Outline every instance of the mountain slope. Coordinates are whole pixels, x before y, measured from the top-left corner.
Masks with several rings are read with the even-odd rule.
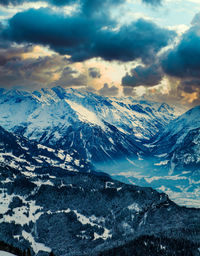
[[[80,156],[77,151],[69,150],[56,150],[45,146],[41,144],[38,144],[25,138],[21,136],[17,136],[11,133],[0,127],[0,166],[9,166],[21,170],[33,172],[38,168],[45,167],[55,167],[64,169],[68,171],[91,171],[91,165],[82,158]]]
[[[56,172],[52,166],[50,175],[49,169],[42,169],[33,175],[28,175],[15,169],[8,167],[0,168],[0,181],[1,196],[0,235],[2,240],[7,243],[20,248],[25,249],[30,247],[34,255],[47,255],[52,250],[57,255],[96,255],[105,250],[110,249],[144,235],[152,235],[158,237],[163,236],[170,239],[176,239],[180,238],[189,242],[199,243],[200,235],[200,210],[183,208],[178,206],[169,200],[165,194],[161,194],[150,188],[143,188],[122,183],[105,176],[98,176],[90,173],[70,172],[62,171]]]
[[[158,138],[158,139],[154,141],[153,153],[166,154],[165,158],[169,160],[170,168],[169,173],[178,173],[181,171],[195,171],[200,170],[200,106],[197,106],[169,123],[169,124]]]
[[[199,253],[198,247],[198,243],[194,243],[186,240],[162,237],[158,237],[152,236],[146,235],[148,236],[142,236],[130,242],[123,244],[120,246],[104,251],[99,254],[99,256],[132,256],[130,255],[139,256],[144,255],[153,256],[157,255],[162,256],[183,256],[198,255]]]

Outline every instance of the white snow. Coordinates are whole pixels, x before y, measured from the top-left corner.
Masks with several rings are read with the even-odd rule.
[[[29,177],[36,177],[38,176],[34,173],[29,171],[22,171],[22,174]],[[27,166],[26,169],[28,169]]]
[[[74,163],[76,166],[80,166],[80,160],[76,159],[75,158]]]
[[[37,145],[39,149],[42,148],[40,149],[44,149],[50,152],[55,152],[55,150],[46,146],[39,144]]]
[[[11,253],[0,250],[0,256],[17,256],[13,254],[11,254]]]
[[[169,160],[165,160],[158,163],[156,163],[153,165],[159,166],[164,165],[168,165],[166,164],[170,161]]]
[[[101,239],[105,240],[112,237],[111,233],[110,235],[110,230],[109,230],[106,228],[96,223],[93,222],[95,221],[102,222],[103,220],[98,221],[98,220],[99,219],[94,216],[89,217],[89,218],[79,213],[75,210],[74,211],[74,212],[77,216],[77,218],[83,225],[88,224],[92,226],[96,226],[100,228],[104,228],[104,230],[103,234],[100,235],[95,232],[94,233],[94,240],[98,239],[99,238],[103,238]]]
[[[130,210],[133,210],[137,212],[140,212],[142,210],[137,203],[134,203],[128,206],[129,211]]]
[[[76,103],[76,102],[69,100],[65,100],[77,114],[80,121],[87,122],[91,123],[91,124],[100,126],[104,131],[105,127],[105,126],[102,121],[98,118],[96,114],[88,109],[79,104]]]
[[[94,233],[94,240],[101,238],[104,240],[108,240],[107,239],[112,237],[112,235],[111,235],[109,230],[105,228],[104,227],[104,231],[102,235],[100,235],[95,232]]]
[[[35,223],[37,219],[41,216],[42,212],[41,213],[42,208],[39,206],[35,205],[35,201],[25,201],[24,198],[20,197],[20,199],[22,199],[24,203],[28,203],[29,207],[26,206],[26,205],[19,207],[13,209],[13,213],[12,216],[8,215],[5,215],[6,211],[5,210],[6,208],[4,204],[4,213],[3,217],[0,221],[0,223],[4,222],[10,223],[15,222],[15,224],[23,225],[27,224],[32,221]],[[9,197],[10,200],[8,201],[7,199],[7,202],[10,202],[14,195],[10,196],[7,195],[7,197]],[[7,210],[9,209],[7,203]],[[38,211],[39,210],[41,211]]]
[[[4,189],[0,189],[0,214],[5,214],[9,209],[9,207],[8,207],[10,203],[11,202],[14,195],[8,195]],[[2,223],[2,218],[1,221]]]
[[[31,244],[32,248],[36,254],[40,251],[51,252],[51,248],[48,247],[41,243],[36,242],[33,236],[31,236],[33,235],[23,230],[22,232],[22,236],[23,236],[25,240],[29,241]]]
[[[33,183],[37,185],[39,188],[41,185],[45,185],[54,186],[54,184],[49,180],[43,181],[39,179],[37,181],[33,181]]]
[[[111,143],[114,144],[115,144],[112,138],[110,137],[108,138]]]
[[[72,158],[69,154],[67,154],[65,160],[65,161],[70,162],[73,160],[73,156]]]
[[[66,159],[65,158],[65,155],[63,150],[59,150],[57,156],[62,160]]]
[[[25,166],[26,169],[30,171],[34,171],[35,170],[35,166],[31,166],[33,165],[29,166]]]
[[[105,187],[106,188],[112,188],[114,184],[113,182],[106,182]]]

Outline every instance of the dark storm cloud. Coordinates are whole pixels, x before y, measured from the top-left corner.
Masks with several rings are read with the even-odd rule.
[[[200,78],[200,22],[199,15],[196,15],[192,23],[192,25],[190,29],[184,33],[178,45],[172,50],[171,50],[163,57],[162,64],[163,69],[168,75],[180,78]]]
[[[18,5],[24,2],[24,0],[0,0],[0,5],[6,6],[11,4],[12,5]]]
[[[179,89],[180,89],[185,92],[188,93],[192,93],[197,91],[197,89],[200,89],[200,79],[194,80],[190,79],[192,80],[182,80],[179,85]]]
[[[157,58],[157,64],[150,64],[145,67],[139,66],[133,69],[122,78],[122,85],[125,87],[134,87],[142,85],[145,86],[153,86],[159,84],[163,77],[167,75],[169,80],[171,78],[178,79],[178,92],[180,95],[184,92],[190,94],[195,92],[199,92],[200,88],[200,14],[197,14],[194,18],[189,29],[184,33],[175,47],[169,50],[161,55]]]
[[[154,86],[158,84],[159,84],[162,79],[163,75],[161,68],[160,69],[159,65],[154,65],[145,67],[142,66],[138,66],[130,71],[131,75],[127,73],[122,79],[122,85],[125,86],[135,87],[143,85],[144,86]]]
[[[174,32],[159,27],[155,24],[151,22],[147,21],[143,19],[140,19],[130,24],[131,25],[121,27],[118,31],[113,31],[109,30],[101,31],[96,37],[96,41],[92,49],[95,57],[101,57],[106,60],[113,61],[111,60],[124,61],[130,61],[138,59],[142,59],[143,62],[146,63],[152,62],[155,56],[160,49],[168,44],[170,40],[175,36]]]
[[[93,67],[88,69],[89,75],[91,78],[100,78],[101,76],[100,70],[97,68]]]
[[[114,86],[114,85],[110,87],[109,87],[107,83],[105,83],[103,87],[99,90],[98,91],[99,94],[106,96],[115,96],[117,95],[119,90],[118,87]]]
[[[109,6],[112,6],[124,3],[126,1],[122,0],[103,0],[105,1],[99,0],[43,0],[53,5],[59,6],[63,6],[75,3],[80,3],[82,9],[84,13],[89,14],[96,13],[100,11],[101,11]],[[38,2],[41,0],[0,0],[0,5],[6,6],[9,5],[19,5],[24,3],[25,2]],[[147,4],[154,5],[160,5],[162,1],[163,0],[142,0],[142,2]]]
[[[26,2],[42,2],[39,0],[31,0],[33,1],[29,0],[0,0],[0,5],[6,6],[11,5],[17,6],[18,5],[22,4]],[[79,2],[76,0],[44,0],[44,2],[47,2],[53,5],[59,6],[63,6],[75,3],[75,2]]]
[[[142,19],[131,23],[130,25],[121,27],[119,30],[102,29],[107,23],[109,21],[99,17],[90,19],[87,16],[79,15],[67,17],[63,16],[59,13],[52,12],[50,9],[42,8],[38,10],[32,9],[17,14],[9,20],[9,25],[4,31],[3,35],[7,38],[18,43],[30,43],[41,44],[50,46],[53,50],[61,54],[67,54],[71,56],[71,61],[83,61],[95,57],[100,57],[106,60],[110,61],[114,60],[119,61],[130,61],[140,59],[145,63],[150,63],[161,48],[166,46],[169,42],[174,37],[175,33],[169,30],[158,27],[156,24]]]
[[[177,44],[175,48],[170,50],[161,57],[161,62],[163,70],[168,76],[174,77],[180,79],[179,90],[188,93],[198,92],[200,88],[200,14],[197,14],[192,21],[190,29],[185,32],[182,36],[179,43]]]

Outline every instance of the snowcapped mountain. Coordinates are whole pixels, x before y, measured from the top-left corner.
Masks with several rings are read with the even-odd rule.
[[[134,100],[133,98],[110,98],[104,97],[85,91],[70,89],[64,89],[60,87],[56,87],[51,89],[44,89],[32,93],[28,92],[13,90],[0,90],[0,120],[1,124],[5,129],[26,137],[31,140],[34,140],[47,146],[65,150],[71,148],[78,151],[82,156],[93,162],[112,161],[116,159],[133,156],[138,157],[139,154],[146,154],[148,150],[144,142],[148,142],[154,136],[164,128],[170,121],[176,117],[175,110],[166,104],[155,103],[151,102]]]
[[[31,93],[14,90],[0,90],[0,161],[0,235],[2,241],[23,250],[31,247],[31,255],[48,256],[52,250],[57,255],[71,256],[84,255],[98,256],[102,255],[113,255],[114,250],[130,252],[131,256],[137,244],[140,255],[144,255],[155,244],[157,249],[152,251],[152,256],[161,253],[168,256],[172,252],[176,255],[199,255],[200,210],[181,207],[172,202],[166,194],[155,191],[150,186],[160,191],[164,191],[179,202],[183,202],[183,198],[187,198],[193,206],[199,205],[199,174],[198,170],[199,156],[199,107],[193,109],[178,118],[178,112],[166,104],[143,101],[137,101],[131,98],[107,98],[83,91],[57,87]],[[140,187],[115,181],[108,175],[94,171],[93,164],[119,180],[144,186]],[[190,205],[184,201],[183,205]],[[174,166],[173,172],[170,166]]]
[[[83,160],[77,152],[72,150],[65,151],[60,149],[58,150],[44,146],[44,145],[36,143],[20,136],[17,136],[11,133],[0,127],[0,166],[9,166],[15,168],[19,170],[34,172],[39,168],[43,167],[47,168],[51,167],[55,167],[63,169],[67,171],[73,171],[77,172],[80,171],[84,172],[91,171],[92,169],[91,165],[87,162]]]
[[[32,92],[0,89],[0,122],[3,127],[16,135],[25,137],[32,143],[40,144],[50,150],[52,155],[45,160],[44,156],[38,160],[54,166],[65,167],[71,165],[58,157],[70,153],[80,154],[77,159],[81,159],[85,162],[90,161],[97,169],[108,173],[114,177],[125,182],[146,186],[151,186],[167,193],[177,202],[186,205],[198,205],[198,188],[199,174],[186,174],[187,168],[182,168],[178,173],[171,171],[190,159],[196,158],[196,162],[192,161],[194,170],[198,164],[198,145],[192,142],[198,141],[199,115],[199,108],[179,117],[181,109],[173,108],[166,104],[150,102],[141,99],[137,100],[130,97],[126,98],[106,98],[84,90],[64,89],[60,87],[49,89],[43,89],[39,91]],[[195,133],[194,128],[198,129],[188,148],[188,139],[185,147],[183,141],[190,132]],[[187,158],[181,152],[186,149],[191,151]],[[39,152],[37,157],[43,155]],[[182,144],[183,150],[179,150]],[[32,169],[35,163],[30,165]],[[193,137],[188,135],[189,140]],[[1,154],[4,160],[5,155]],[[192,184],[192,193],[190,184]]]
[[[0,120],[2,127],[20,137],[24,138],[31,143],[39,144],[46,148],[43,153],[39,152],[34,157],[34,161],[38,160],[45,164],[62,168],[70,168],[70,165],[63,155],[75,154],[74,160],[82,160],[84,166],[88,166],[88,160],[97,170],[105,172],[120,181],[145,186],[149,186],[166,193],[179,204],[198,207],[200,195],[199,182],[200,177],[199,172],[199,131],[200,127],[199,114],[199,106],[181,115],[180,108],[170,106],[164,103],[149,102],[142,99],[137,100],[130,97],[122,98],[109,98],[97,95],[83,90],[67,89],[60,87],[31,92],[0,89]],[[9,157],[8,153],[1,155],[2,162]],[[30,162],[27,168],[33,168],[36,163]],[[11,163],[21,165],[15,161],[19,153]],[[45,151],[52,156],[43,155]],[[80,169],[76,165],[71,168]]]
[[[148,145],[149,149],[149,156],[139,161],[134,160],[132,168],[129,167],[122,169],[124,171],[113,172],[115,171],[109,172],[112,176],[122,181],[143,186],[150,186],[158,190],[166,193],[176,202],[182,205],[199,207],[200,205],[200,147],[200,107],[199,105],[173,120],[165,127],[163,131],[156,136],[152,140]]]
[[[153,153],[164,154],[166,159],[169,159],[169,171],[172,175],[172,173],[179,173],[185,171],[200,171],[200,106],[198,106],[188,111],[176,119],[170,122],[168,126],[164,130],[162,134],[154,141],[153,146]]]
[[[126,246],[127,242],[139,239],[143,243],[148,244],[150,239],[152,242],[159,238],[167,240],[166,255],[172,255],[167,253],[169,245],[178,244],[180,238],[183,242],[182,250],[186,249],[185,245],[191,245],[187,247],[187,253],[198,255],[200,222],[200,210],[180,207],[168,199],[164,193],[160,193],[150,188],[144,188],[131,185],[127,185],[105,176],[100,176],[90,173],[58,171],[54,173],[54,166],[49,174],[49,169],[45,169],[40,173],[38,172],[30,173],[7,167],[0,167],[0,234],[1,240],[22,250],[30,248],[32,255],[43,256],[49,255],[52,250],[55,255],[71,256],[84,255],[98,256],[96,255],[104,255],[104,251],[119,246]],[[179,254],[176,247],[171,251],[177,255],[184,255],[186,254]],[[160,248],[162,245],[165,253],[164,243],[160,240],[158,244]],[[144,255],[146,249],[144,245],[140,255]],[[143,236],[147,236],[147,243]]]

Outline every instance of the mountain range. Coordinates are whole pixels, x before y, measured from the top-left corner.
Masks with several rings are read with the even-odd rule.
[[[157,255],[195,256],[200,254],[200,209],[194,209],[200,207],[200,114],[200,107],[196,107],[184,113],[179,107],[132,98],[108,98],[86,91],[57,87],[33,92],[0,89],[0,211],[0,233],[2,241],[23,251],[29,248],[33,255],[44,256],[53,251],[57,256],[100,255]]]
[[[175,106],[170,106],[165,103],[151,102],[141,99],[135,99],[131,97],[111,98],[100,96],[88,91],[75,89],[65,89],[61,87],[56,87],[49,89],[42,89],[38,91],[31,92],[12,89],[12,90],[0,89],[0,123],[3,128],[17,136],[36,144],[40,144],[52,151],[55,151],[54,157],[49,157],[54,160],[47,159],[53,166],[63,164],[61,153],[58,158],[58,152],[78,153],[80,159],[91,164],[98,171],[102,171],[121,181],[138,185],[149,186],[166,193],[179,204],[198,207],[200,195],[199,185],[200,153],[199,131],[200,127],[200,106],[183,113],[186,109]],[[44,155],[41,160],[44,161]]]
[[[72,89],[66,90],[60,87],[56,87],[51,89],[43,89],[40,91],[28,92],[13,90],[1,90],[0,95],[0,117],[1,125],[7,130],[26,137],[30,139],[46,145],[63,149],[73,148],[80,152],[86,158],[94,163],[110,161],[114,161],[117,158],[121,158],[129,156],[136,156],[140,153],[145,154],[147,150],[144,142],[147,142],[164,128],[169,121],[175,118],[177,114],[168,104],[152,103],[144,101],[135,101],[131,98],[108,98],[84,91]]]

